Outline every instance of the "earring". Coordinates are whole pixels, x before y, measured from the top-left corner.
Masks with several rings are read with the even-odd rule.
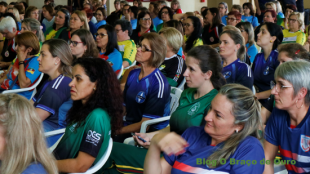
[[[96,88],[93,89],[96,90]]]
[[[272,43],[272,41],[269,42]]]
[[[54,64],[57,65],[57,63]]]
[[[238,129],[234,131],[236,132],[237,133],[238,133]]]

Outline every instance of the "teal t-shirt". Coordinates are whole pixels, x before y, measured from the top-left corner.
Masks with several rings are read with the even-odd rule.
[[[111,129],[110,118],[107,112],[101,108],[97,108],[92,111],[86,118],[83,125],[76,128],[77,124],[71,124],[66,127],[65,133],[63,137],[54,151],[54,155],[57,160],[68,159],[77,157],[79,152],[80,151],[84,152],[96,158],[93,165],[97,163],[97,162],[103,155],[108,147],[111,134]]]
[[[179,134],[180,135],[188,128],[194,126],[200,126],[203,122],[203,120],[207,113],[211,104],[211,102],[218,92],[216,89],[211,90],[209,93],[197,99],[194,98],[194,94],[195,94],[197,90],[193,88],[188,88],[182,92],[181,96],[179,100],[179,105],[177,109],[172,114],[170,120],[170,130],[175,132]]]

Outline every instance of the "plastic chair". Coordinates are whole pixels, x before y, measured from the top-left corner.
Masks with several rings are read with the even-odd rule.
[[[256,91],[254,86],[252,86],[252,91],[255,96],[256,92]]]
[[[177,88],[180,88],[178,89],[184,90],[184,86],[186,82],[186,78],[184,77],[181,83]]]
[[[126,70],[136,65],[136,61],[135,61],[132,63],[133,64],[127,67],[123,69]]]
[[[113,141],[112,138],[110,138],[108,147],[103,155],[100,159],[95,165],[91,167],[84,173],[69,173],[72,174],[92,174],[96,172],[100,169],[101,169],[108,159],[111,153],[113,145]],[[45,133],[46,138],[47,137],[59,134],[65,132],[65,128],[57,130],[53,131],[52,131]],[[48,149],[50,150],[48,151],[53,152],[55,148],[56,148],[60,141],[63,136],[53,145],[53,146]]]
[[[117,79],[120,79],[124,70],[124,67],[122,66],[120,71],[117,76]]]
[[[39,78],[34,85],[30,86],[32,87],[18,89],[6,90],[1,93],[5,94],[14,93],[18,93],[28,91],[33,90],[33,91],[32,95],[30,99],[32,99],[32,98],[36,92],[36,89],[35,89],[39,84],[41,82],[44,75],[44,73],[41,73],[40,77],[39,75]]]

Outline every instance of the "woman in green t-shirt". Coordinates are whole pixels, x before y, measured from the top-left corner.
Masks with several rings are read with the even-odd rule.
[[[221,86],[225,83],[225,80],[221,73],[222,68],[221,65],[221,59],[218,53],[214,49],[206,45],[198,46],[189,51],[186,60],[187,69],[184,73],[187,85],[189,88],[183,91],[180,98],[178,107],[174,113],[172,113],[169,126],[159,131],[147,133],[137,133],[135,134],[147,141],[144,143],[135,136],[134,137],[135,140],[139,145],[144,147],[144,149],[120,143],[113,143],[113,148],[109,159],[104,167],[106,173],[117,173],[114,167],[114,165],[119,172],[126,172],[131,171],[131,173],[139,173],[143,172],[143,163],[151,140],[153,136],[160,132],[169,132],[173,131],[181,135],[188,127],[195,126],[199,126],[204,124],[203,120],[207,113],[212,100],[216,95]]]
[[[57,166],[60,173],[82,173],[86,171],[102,157],[108,146],[110,137],[114,135],[122,126],[122,117],[123,111],[121,90],[116,76],[112,68],[107,61],[97,58],[79,58],[73,64],[73,76],[72,81],[69,85],[71,88],[70,92],[73,103],[72,107],[68,112],[66,121],[67,125],[65,133],[55,150],[53,152],[57,161]]]

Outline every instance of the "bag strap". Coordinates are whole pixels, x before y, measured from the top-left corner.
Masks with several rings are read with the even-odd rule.
[[[18,79],[18,74],[12,83],[9,87],[8,90],[11,90],[16,83]],[[29,63],[34,57],[33,57],[29,59],[24,65],[25,68],[27,68],[27,66]]]

